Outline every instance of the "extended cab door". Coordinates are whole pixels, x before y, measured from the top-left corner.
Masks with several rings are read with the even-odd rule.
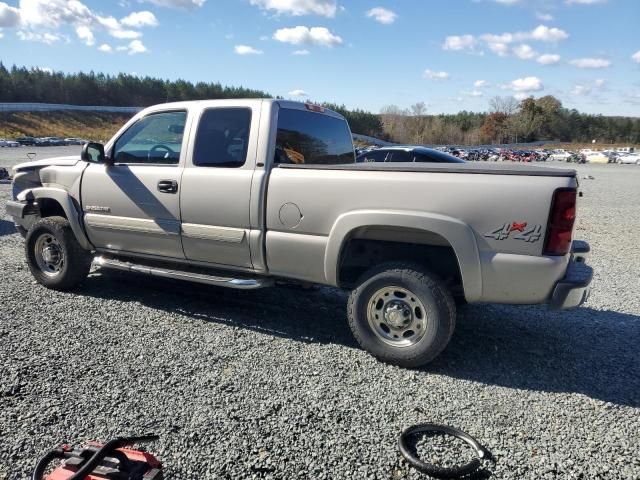
[[[165,257],[184,258],[181,246],[179,198],[183,146],[187,116],[187,110],[155,111],[139,119],[120,135],[107,153],[114,161],[114,165],[92,164],[87,167],[83,176],[81,188],[81,200],[87,234],[92,243],[99,249],[146,254]]]
[[[254,175],[260,111],[255,101],[234,100],[227,107],[221,102],[213,106],[203,108],[194,122],[194,134],[190,142],[189,152],[182,178],[180,205],[182,217],[182,240],[185,257],[190,260],[239,269],[252,269],[250,242],[251,236],[257,232],[257,225],[252,231],[250,209],[252,181]]]

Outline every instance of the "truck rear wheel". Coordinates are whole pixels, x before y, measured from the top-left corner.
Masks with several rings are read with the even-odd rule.
[[[27,261],[32,274],[39,283],[48,288],[58,290],[67,290],[74,287],[87,277],[91,266],[92,256],[79,245],[67,219],[60,217],[46,217],[36,221],[28,231],[25,244]]]
[[[451,292],[438,278],[415,265],[399,263],[381,265],[365,273],[361,279],[357,288],[352,291],[348,303],[348,321],[355,338],[362,347],[380,360],[395,365],[411,368],[422,366],[430,362],[442,352],[450,340],[455,326],[456,308]]]

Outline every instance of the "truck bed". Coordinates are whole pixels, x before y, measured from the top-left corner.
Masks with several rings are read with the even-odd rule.
[[[279,164],[276,168],[295,169],[347,170],[378,171],[411,172],[453,173],[474,174],[505,175],[531,176],[560,177],[576,177],[576,170],[568,169],[533,166],[506,166],[502,164],[490,163],[486,164],[472,163],[461,164],[447,163],[393,163],[371,162],[369,163],[361,163],[330,165]]]

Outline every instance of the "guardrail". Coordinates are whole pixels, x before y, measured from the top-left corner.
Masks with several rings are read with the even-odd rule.
[[[86,111],[101,112],[124,113],[136,113],[143,109],[143,107],[127,107],[105,106],[92,106],[61,104],[34,103],[0,103],[0,112],[30,112],[63,111]]]

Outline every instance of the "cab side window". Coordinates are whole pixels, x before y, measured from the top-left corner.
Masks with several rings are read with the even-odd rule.
[[[240,167],[244,165],[246,160],[251,120],[251,110],[247,108],[211,108],[204,111],[200,119],[196,136],[193,157],[193,165],[203,167]]]
[[[151,114],[137,121],[118,138],[113,149],[113,158],[115,164],[154,164],[177,165],[179,161],[187,115],[187,111],[171,111]]]

